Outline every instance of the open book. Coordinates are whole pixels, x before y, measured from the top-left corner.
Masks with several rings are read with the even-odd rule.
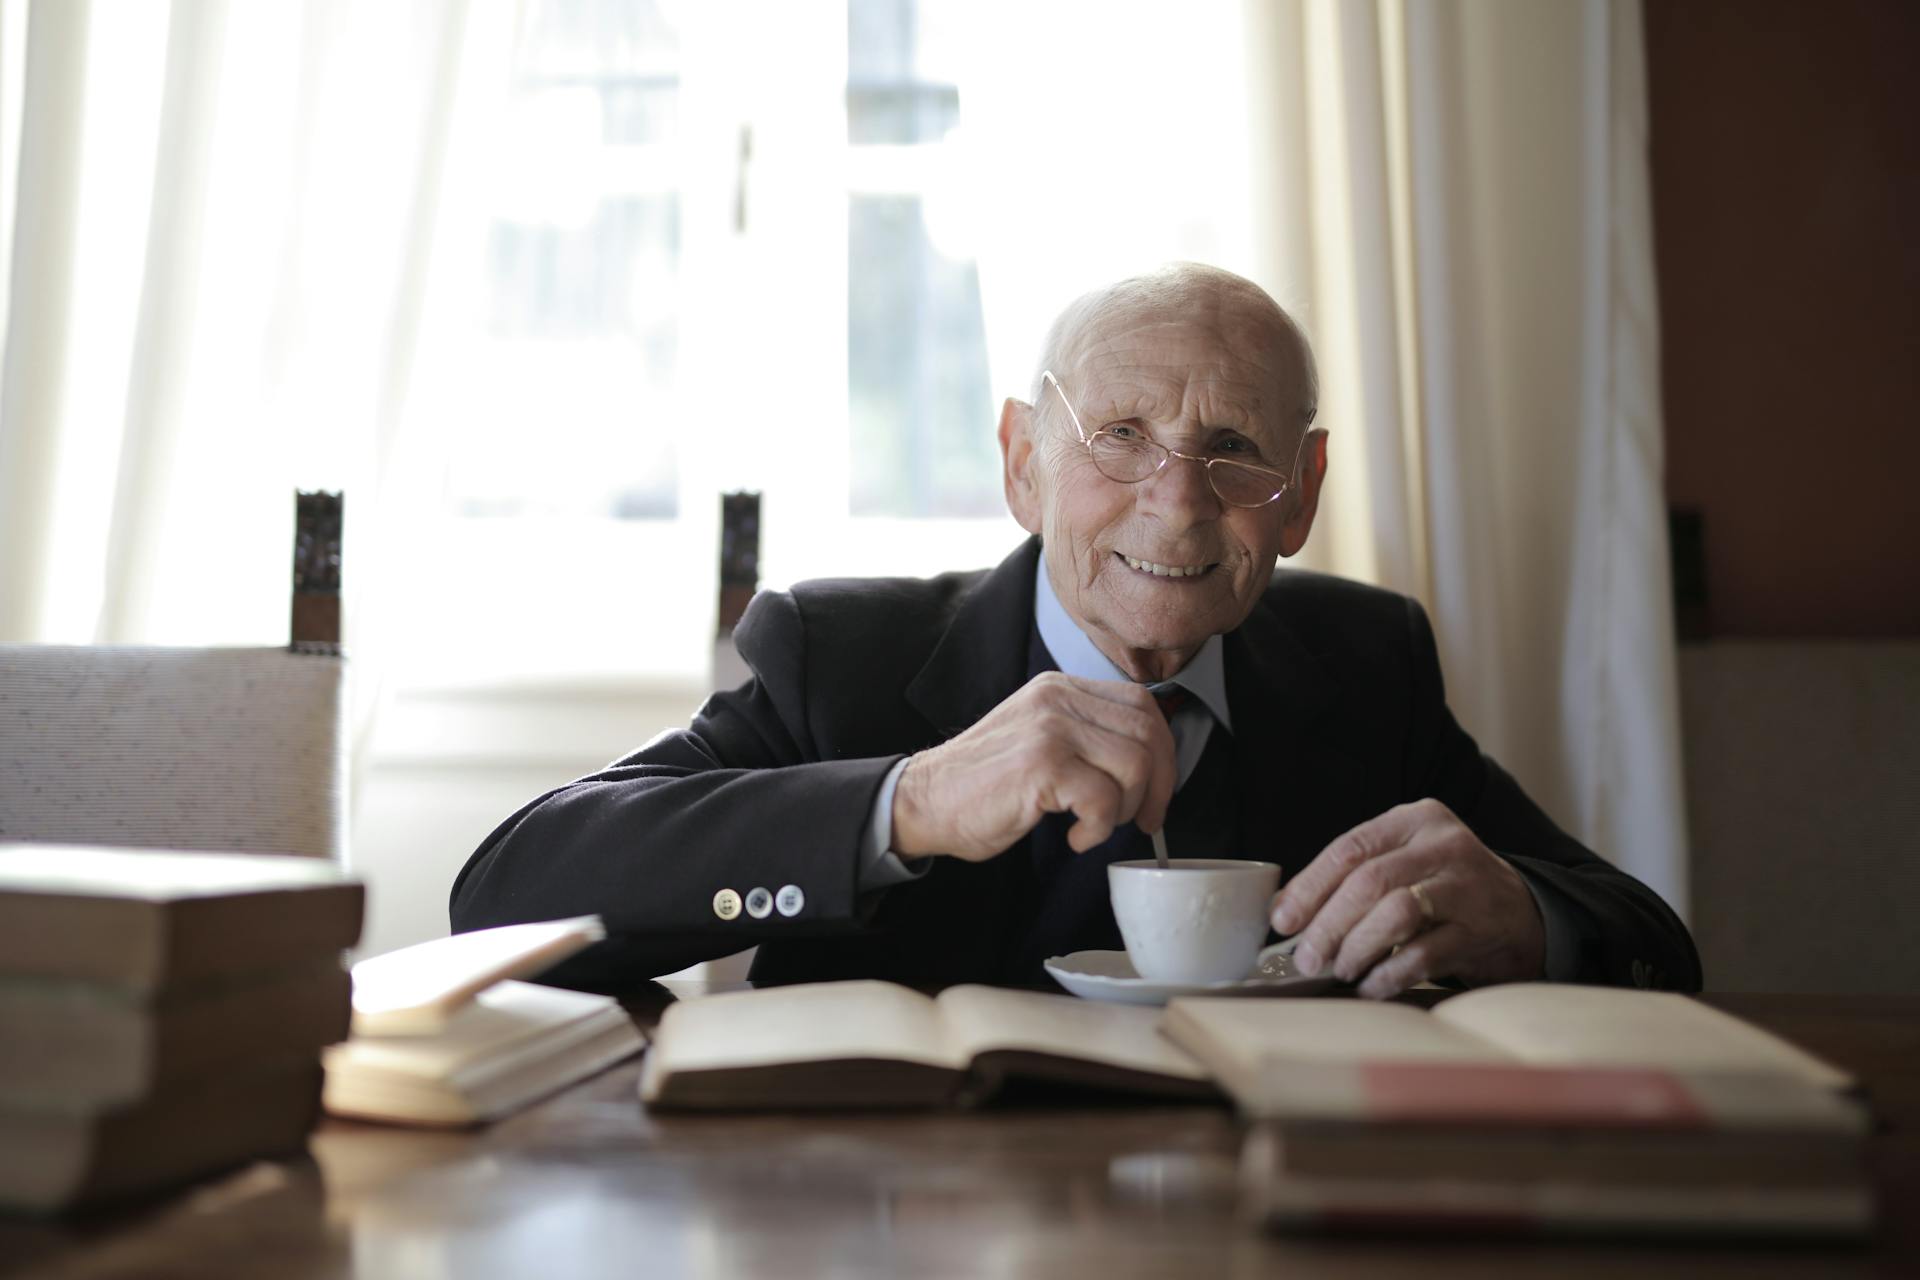
[[[491,1121],[638,1053],[644,1042],[630,1015],[612,998],[505,980],[480,991],[436,1033],[360,1036],[325,1050],[324,1106],[334,1115],[412,1125],[458,1127]]]
[[[1453,997],[1427,1013],[1411,1006],[1354,1001],[1175,1000],[1165,1016],[1164,1032],[1210,1066],[1253,1124],[1243,1157],[1243,1186],[1250,1215],[1279,1230],[1444,1230],[1661,1234],[1854,1235],[1871,1225],[1872,1201],[1864,1170],[1865,1110],[1844,1094],[1854,1083],[1843,1071],[1756,1027],[1679,994],[1547,984],[1512,984]]]
[[[363,1036],[430,1034],[445,1030],[451,1019],[494,983],[535,975],[606,936],[599,916],[585,916],[472,931],[421,943],[360,961],[352,969],[353,1034]]]
[[[325,1050],[324,1106],[335,1115],[425,1126],[463,1126],[493,1120],[636,1053],[645,1043],[631,1017],[615,999],[511,980],[539,972],[605,936],[597,916],[479,930],[423,943],[354,965],[352,1034],[348,1041]]]
[[[641,1082],[641,1096],[651,1107],[720,1109],[933,1107],[981,1102],[1011,1079],[1049,1081],[1175,1097],[1217,1097],[1204,1068],[1156,1032],[1159,1010],[1086,1001],[1066,996],[979,986],[953,986],[933,998],[885,981],[849,981],[732,992],[670,1005],[657,1027]]]
[[[1256,1001],[1186,998],[1173,1000],[1163,1020],[1164,1033],[1210,1067],[1244,1112],[1253,1117],[1413,1122],[1614,1125],[1637,1127],[1788,1127],[1858,1129],[1860,1111],[1836,1094],[1854,1083],[1847,1074],[1778,1037],[1693,999],[1675,994],[1541,983],[1520,983],[1487,988],[1448,999],[1429,1012],[1407,1005],[1352,1001]]]

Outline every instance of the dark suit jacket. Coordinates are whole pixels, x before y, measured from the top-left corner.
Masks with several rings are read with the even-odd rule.
[[[957,736],[1026,681],[1038,542],[1031,540],[995,569],[928,579],[823,580],[757,596],[735,634],[756,679],[709,699],[686,730],[665,733],[618,763],[533,800],[492,833],[456,878],[450,907],[455,931],[589,913],[603,916],[611,937],[548,976],[575,985],[614,989],[758,944],[755,981],[874,977],[918,984],[992,980],[1029,904],[1019,900],[1026,841],[984,864],[940,857],[920,880],[864,895],[856,885],[863,831],[886,772],[903,756]],[[1652,891],[1566,836],[1468,736],[1446,708],[1433,636],[1422,608],[1402,596],[1329,576],[1283,569],[1242,626],[1225,637],[1225,668],[1246,853],[1297,871],[1339,834],[1403,801],[1436,796],[1521,872],[1569,925],[1578,981],[1698,989],[1699,963],[1686,929]],[[805,894],[799,914],[719,918],[715,892],[790,886]]]

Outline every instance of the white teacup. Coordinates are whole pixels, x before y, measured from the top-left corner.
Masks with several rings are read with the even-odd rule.
[[[1248,977],[1257,962],[1269,928],[1268,905],[1280,882],[1281,870],[1276,864],[1259,861],[1177,858],[1163,868],[1154,860],[1115,862],[1108,867],[1111,903],[1131,961],[1139,976],[1156,981],[1190,983],[1230,981]]]

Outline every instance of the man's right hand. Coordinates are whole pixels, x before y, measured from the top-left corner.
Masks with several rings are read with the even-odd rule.
[[[939,746],[912,756],[900,777],[893,800],[892,852],[907,858],[941,853],[971,861],[989,860],[1026,836],[1048,812],[1072,812],[1077,819],[1068,832],[1069,846],[1081,853],[1105,841],[1117,826],[1131,820],[1147,832],[1161,827],[1176,782],[1175,741],[1151,693],[1135,684],[1077,679],[1057,672],[1038,675],[965,732]]]

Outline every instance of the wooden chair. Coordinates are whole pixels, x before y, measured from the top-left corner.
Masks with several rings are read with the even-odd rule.
[[[340,645],[341,494],[297,493],[291,643],[285,648],[198,648],[135,646],[0,645],[0,839],[295,854],[346,860],[345,664]]]

